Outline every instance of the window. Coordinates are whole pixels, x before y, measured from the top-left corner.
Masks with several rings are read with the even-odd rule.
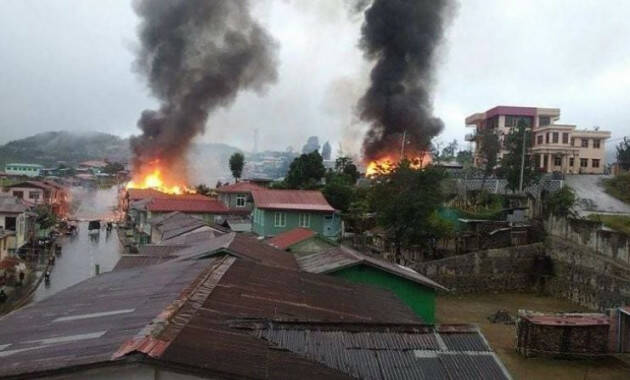
[[[16,229],[16,217],[7,217],[9,216],[5,217],[5,229],[11,231],[15,231]]]
[[[569,133],[566,133],[566,132],[562,134],[562,143],[564,144],[568,144],[569,142]]]
[[[558,155],[554,156],[554,165],[557,166],[561,166],[562,164],[562,157]]]
[[[306,213],[301,213],[299,214],[298,223],[300,227],[310,227],[310,214]]]
[[[600,160],[598,159],[592,159],[592,167],[595,168],[599,168],[600,162]]]
[[[539,126],[545,126],[550,125],[550,117],[548,116],[540,116],[539,119]]]
[[[581,141],[581,147],[583,147],[587,148],[588,146],[588,139],[584,138],[582,138]]]
[[[571,146],[575,146],[575,138],[572,137],[571,140]]]
[[[539,145],[543,144],[543,136],[544,135],[540,134],[538,135],[537,136],[537,145]]]
[[[518,117],[514,116],[505,116],[505,127],[513,127],[517,126]]]
[[[29,199],[35,200],[39,199],[39,192],[35,191],[29,191]]]
[[[286,225],[286,213],[282,212],[275,212],[274,217],[274,226],[277,227],[285,227]]]
[[[574,158],[572,157],[570,158],[569,159],[569,166],[572,167],[574,166]]]
[[[552,142],[555,144],[557,144],[559,141],[559,133],[557,132],[553,132],[552,136],[553,140]]]
[[[245,207],[246,203],[246,196],[244,195],[237,195],[236,200],[236,207]]]
[[[594,139],[593,142],[593,148],[598,148],[599,150],[600,146],[600,140],[598,139]]]
[[[583,167],[587,167],[588,161],[586,158],[581,158],[580,161],[580,166]]]
[[[18,197],[16,198],[22,199],[24,198],[24,194],[23,191],[14,191],[13,194],[13,196]]]

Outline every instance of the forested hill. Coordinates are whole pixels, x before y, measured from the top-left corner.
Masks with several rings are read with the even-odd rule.
[[[125,161],[130,157],[129,140],[105,133],[93,132],[80,133],[64,131],[46,132],[18,140],[12,141],[0,147],[0,171],[3,171],[6,163],[14,162],[25,163],[38,163],[48,167],[55,166],[59,163],[64,163],[72,165],[88,160],[108,159],[118,161]]]

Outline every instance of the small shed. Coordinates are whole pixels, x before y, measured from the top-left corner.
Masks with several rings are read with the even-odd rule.
[[[608,344],[610,325],[610,319],[607,315],[599,313],[569,313],[547,314],[520,310],[517,322],[517,335],[516,348],[518,352],[527,357],[540,355],[558,357],[589,357],[605,355],[608,353]]]

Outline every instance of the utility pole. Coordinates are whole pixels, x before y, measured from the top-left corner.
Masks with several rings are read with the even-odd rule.
[[[520,170],[519,191],[519,193],[522,193],[523,189],[524,171],[525,157],[526,143],[525,139],[526,133],[526,126],[523,122],[523,127],[522,146],[521,165]]]
[[[401,151],[400,158],[401,162],[405,157],[404,154],[406,142],[406,130],[404,130],[402,140]]]

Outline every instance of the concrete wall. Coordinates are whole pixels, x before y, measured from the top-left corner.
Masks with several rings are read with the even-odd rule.
[[[544,243],[536,243],[528,245],[480,251],[422,263],[415,265],[414,269],[455,292],[462,293],[489,291],[513,291],[530,290],[534,284],[535,279],[532,274],[536,257],[544,255]]]
[[[596,254],[616,261],[621,264],[630,265],[630,236],[620,232],[602,229],[602,224],[599,222],[581,219],[561,218],[549,217],[545,223],[545,228],[548,234],[577,244],[591,250]]]

